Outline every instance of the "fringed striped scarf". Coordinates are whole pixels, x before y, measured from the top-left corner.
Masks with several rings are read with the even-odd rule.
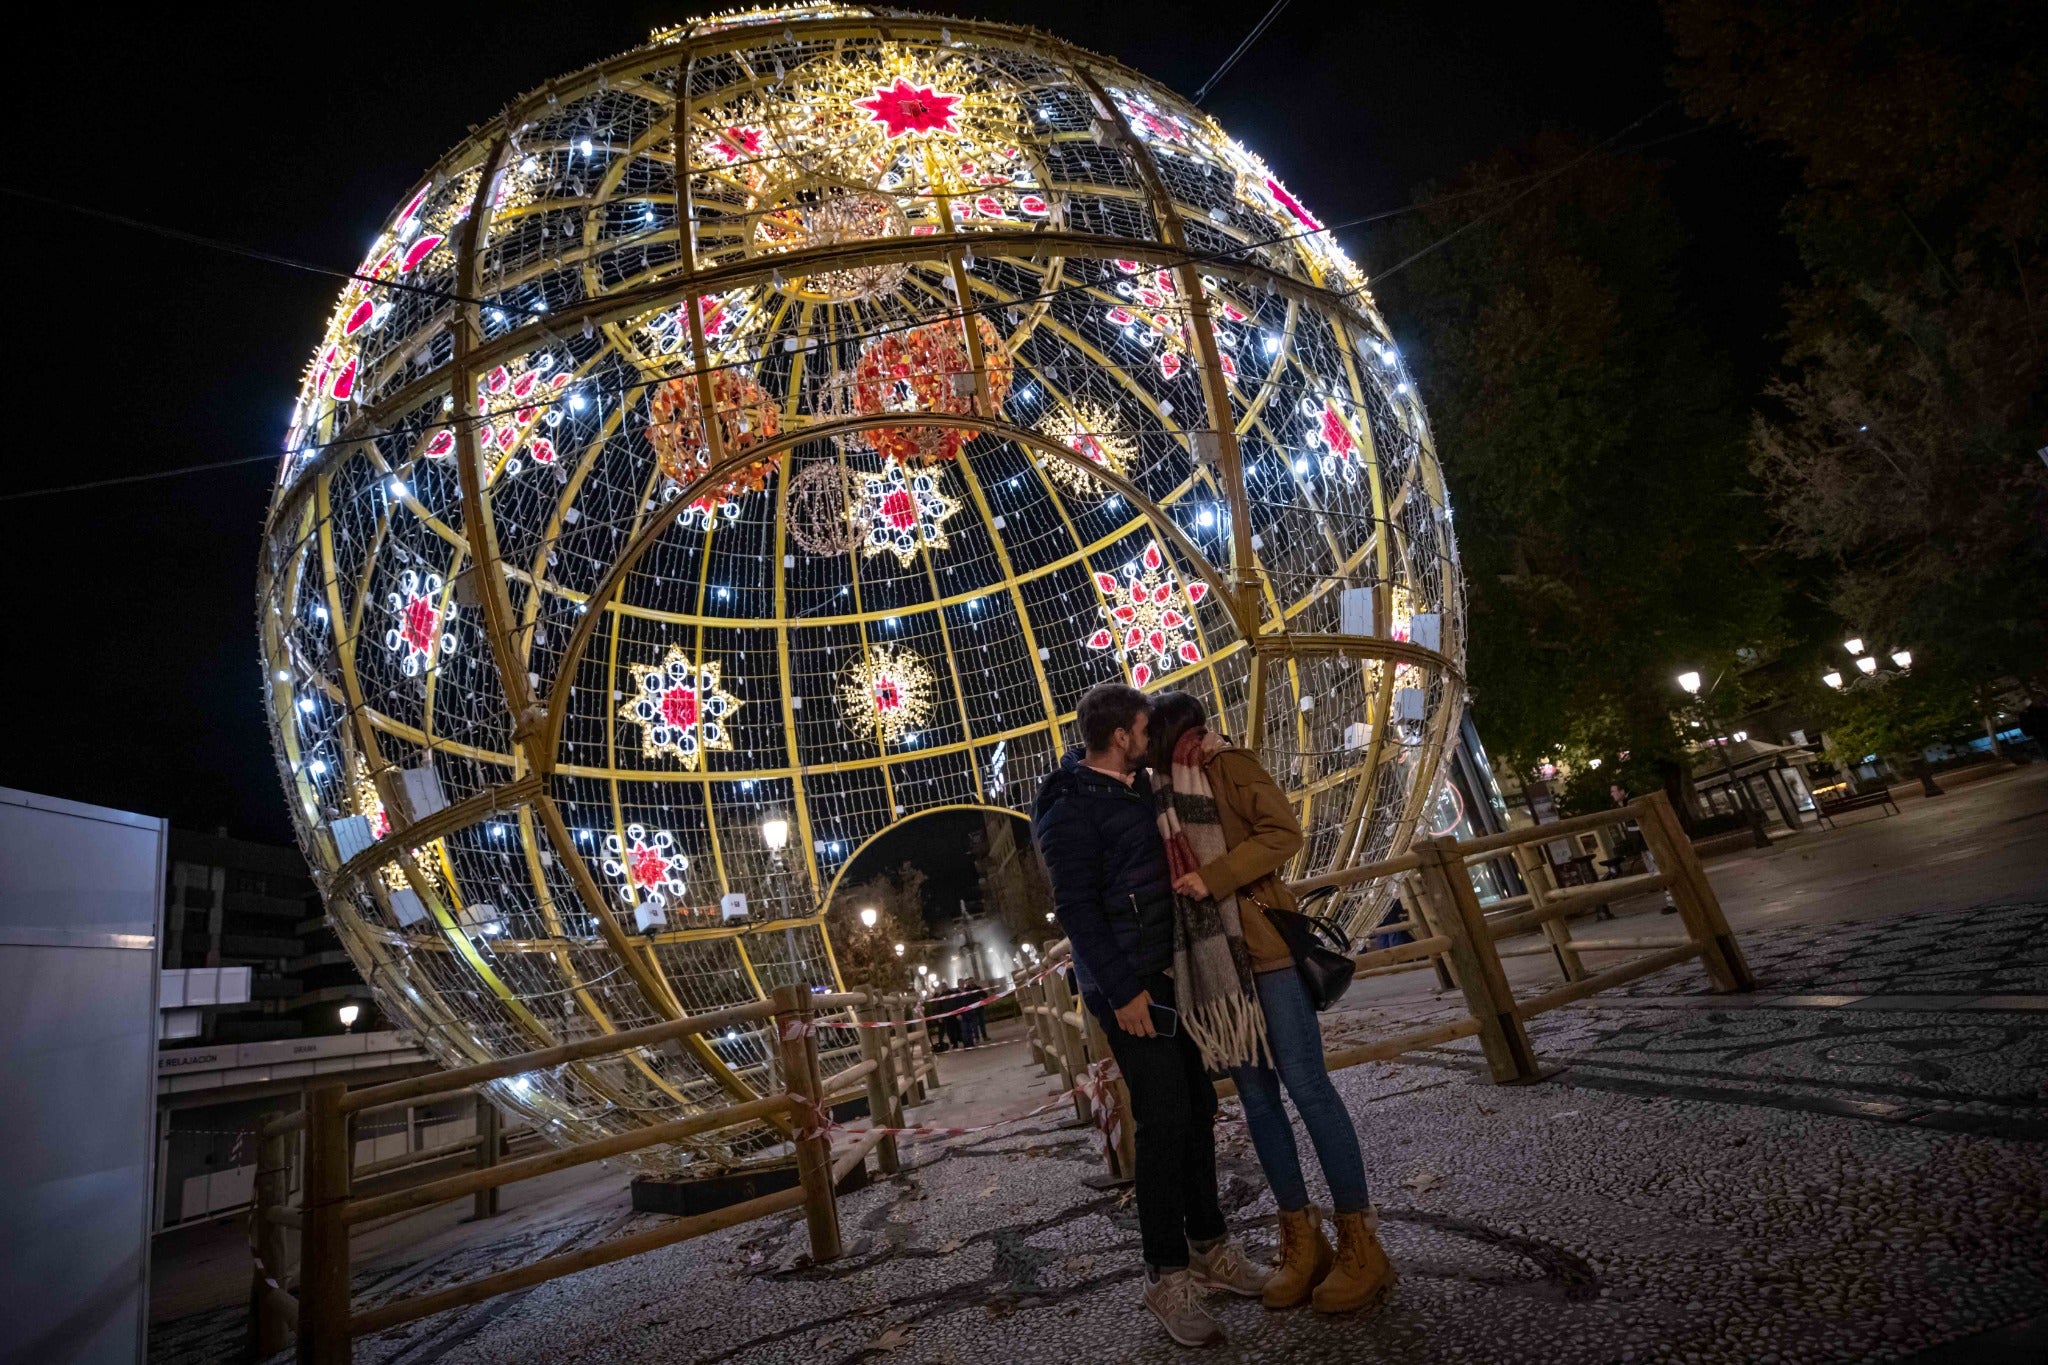
[[[1174,980],[1181,1025],[1196,1044],[1205,1067],[1216,1072],[1272,1059],[1235,895],[1198,900],[1176,893],[1174,912]],[[1223,855],[1228,850],[1204,763],[1227,743],[1197,726],[1177,740],[1167,781],[1155,785],[1159,826],[1167,851],[1171,876],[1176,880]]]

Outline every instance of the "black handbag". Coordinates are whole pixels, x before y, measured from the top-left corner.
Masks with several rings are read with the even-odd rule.
[[[1269,906],[1255,899],[1254,903],[1265,913],[1288,946],[1309,999],[1317,1012],[1325,1011],[1340,998],[1352,982],[1356,968],[1355,960],[1345,951],[1349,942],[1327,921],[1292,910]]]

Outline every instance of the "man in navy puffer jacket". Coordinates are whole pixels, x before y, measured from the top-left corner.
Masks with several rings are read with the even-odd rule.
[[[1131,1097],[1136,1139],[1136,1196],[1148,1279],[1143,1301],[1182,1346],[1206,1346],[1222,1340],[1221,1330],[1200,1302],[1199,1290],[1217,1288],[1256,1298],[1266,1279],[1228,1238],[1218,1199],[1214,1141],[1215,1093],[1194,1045],[1177,1027],[1155,1028],[1153,1005],[1173,1008],[1174,901],[1166,852],[1146,774],[1149,698],[1124,684],[1102,684],[1080,697],[1076,719],[1083,742],[1042,785],[1034,808],[1033,835],[1050,875],[1056,917],[1068,937],[1084,1002],[1098,1017]]]

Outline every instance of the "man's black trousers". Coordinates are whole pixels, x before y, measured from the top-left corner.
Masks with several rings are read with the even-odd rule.
[[[1218,1198],[1214,1129],[1217,1104],[1213,1084],[1203,1069],[1196,1046],[1182,1032],[1170,1037],[1138,1037],[1123,1031],[1112,1016],[1102,1020],[1108,1042],[1129,1091],[1135,1123],[1136,1195],[1145,1263],[1161,1270],[1184,1269],[1189,1263],[1189,1241],[1204,1242],[1224,1236],[1226,1229]],[[1141,981],[1155,1003],[1171,1006],[1175,1003],[1171,978],[1152,974]]]

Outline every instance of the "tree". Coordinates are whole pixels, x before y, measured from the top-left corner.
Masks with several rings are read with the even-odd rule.
[[[2041,251],[2048,238],[2048,33],[2031,7],[1972,0],[1942,3],[1780,0],[1667,0],[1666,17],[1680,61],[1674,77],[1695,114],[1730,120],[1796,160],[1804,181],[1785,218],[1808,276],[1790,295],[1785,377],[1771,388],[1772,410],[1755,421],[1754,460],[1787,547],[1826,566],[1831,606],[1853,630],[1985,683],[2002,675],[2037,683],[2048,668],[2048,463],[2048,333]]]
[[[1579,163],[1537,193],[1506,209],[1509,189],[1417,214],[1387,254],[1402,258],[1465,225],[1475,212],[1504,208],[1397,273],[1380,291],[1427,399],[1454,506],[1470,596],[1469,663],[1472,694],[1490,745],[1524,772],[1551,754],[1628,757],[1636,789],[1668,783],[1683,752],[1672,718],[1681,668],[1715,669],[1777,638],[1780,576],[1761,567],[1767,535],[1747,468],[1744,417],[1725,364],[1683,318],[1674,277],[1684,237],[1650,163],[1594,150],[1572,137],[1546,135],[1524,150],[1470,166],[1451,188],[1484,187]]]
[[[826,926],[844,977],[849,984],[872,986],[886,990],[902,990],[910,987],[908,959],[896,957],[893,945],[921,940],[926,936],[923,897],[926,875],[912,864],[904,863],[895,870],[838,890],[826,911]],[[870,928],[860,916],[867,908],[876,912],[876,924]]]
[[[1942,741],[1965,742],[1982,734],[1977,728],[1977,711],[1969,681],[1953,669],[1921,664],[1910,673],[1879,685],[1867,685],[1817,698],[1814,709],[1821,720],[1829,757],[1844,767],[1852,767],[1871,754],[1884,756],[1901,769],[1914,769],[1926,747]]]

